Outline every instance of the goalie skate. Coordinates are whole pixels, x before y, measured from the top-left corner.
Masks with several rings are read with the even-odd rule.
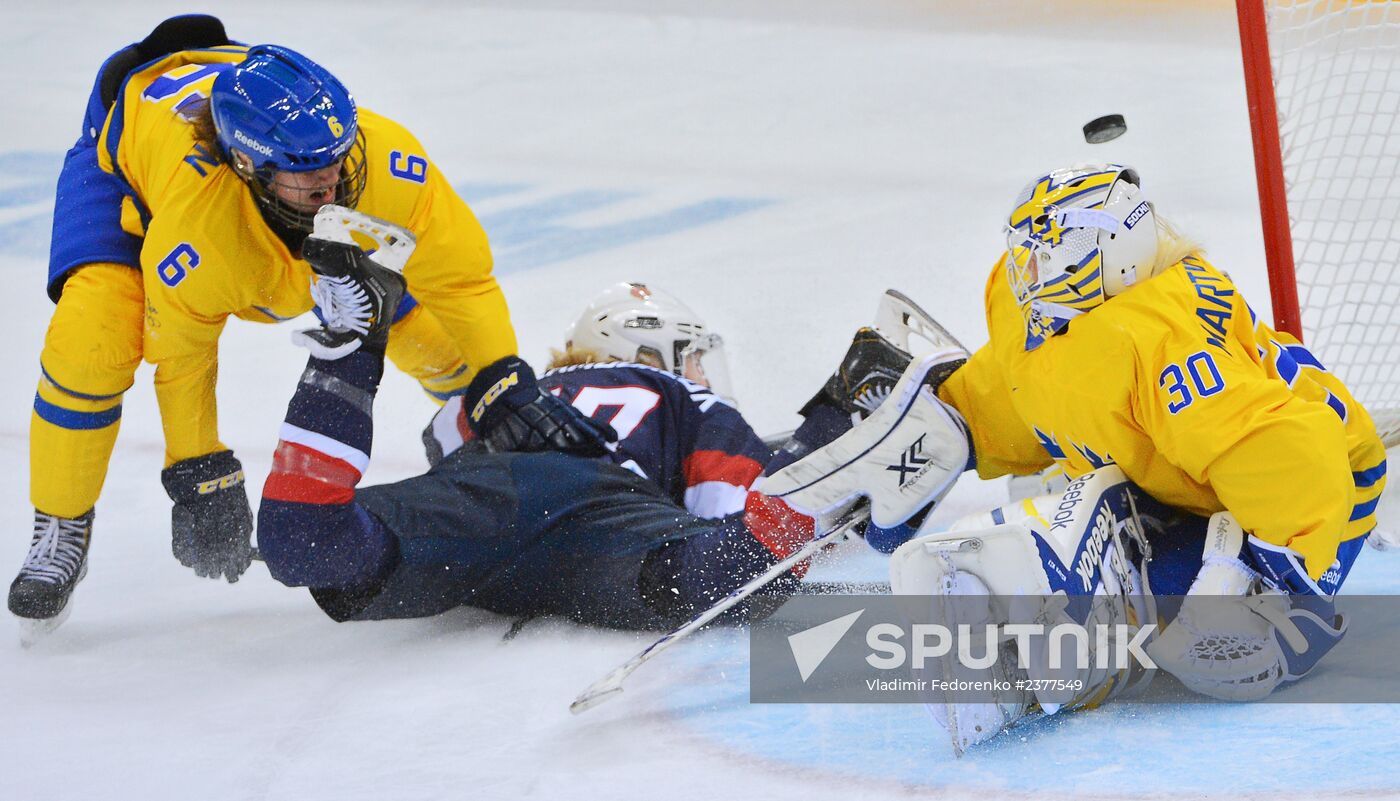
[[[1217,512],[1209,520],[1201,567],[1176,616],[1148,650],[1159,665],[1194,692],[1228,701],[1250,701],[1265,698],[1282,684],[1302,678],[1346,635],[1347,616],[1337,613],[1329,597],[1288,595],[1265,585],[1257,571],[1240,559],[1247,534],[1230,512]]]

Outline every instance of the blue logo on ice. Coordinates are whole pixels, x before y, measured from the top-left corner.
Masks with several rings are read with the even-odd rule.
[[[818,625],[789,636],[788,641],[803,684],[814,673],[865,610],[861,609],[838,618]]]

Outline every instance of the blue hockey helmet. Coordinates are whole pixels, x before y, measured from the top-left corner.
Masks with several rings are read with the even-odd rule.
[[[277,173],[310,172],[341,165],[337,195],[324,201],[354,208],[365,185],[364,138],[359,128],[356,101],[340,81],[320,65],[288,48],[264,44],[250,48],[244,61],[217,76],[211,91],[210,105],[219,144],[237,173],[250,183],[268,219],[309,233],[317,209],[287,203],[272,188]]]

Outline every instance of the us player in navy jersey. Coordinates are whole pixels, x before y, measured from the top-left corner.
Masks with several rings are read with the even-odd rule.
[[[301,339],[313,352],[290,405],[258,515],[259,546],[274,579],[306,588],[334,620],[422,617],[464,604],[510,615],[556,614],[589,624],[625,628],[672,627],[774,565],[813,537],[814,520],[751,489],[757,479],[846,432],[871,381],[894,382],[909,356],[868,328],[862,330],[837,372],[803,409],[804,422],[775,456],[729,400],[720,339],[679,300],[640,284],[623,284],[608,289],[583,312],[553,368],[538,379],[540,390],[560,396],[601,426],[609,423],[619,439],[606,456],[590,458],[556,452],[502,452],[472,437],[468,418],[487,413],[492,391],[470,410],[458,400],[443,408],[425,434],[433,466],[423,475],[387,485],[356,488],[370,458],[373,429],[372,405],[382,371],[384,335],[374,325],[365,328],[354,353],[318,348],[317,341],[344,341],[342,333],[313,330]],[[324,327],[335,330],[343,319],[380,319],[376,308],[393,306],[393,274],[349,244],[328,243],[322,253],[341,248],[343,258],[310,260],[318,274],[346,274],[363,286],[366,309],[330,310]],[[805,570],[805,563],[780,582],[777,591],[790,590]]]

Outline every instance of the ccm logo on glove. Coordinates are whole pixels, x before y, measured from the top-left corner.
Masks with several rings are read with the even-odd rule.
[[[496,452],[534,452],[550,450],[590,457],[600,456],[608,452],[608,444],[617,441],[616,433],[609,424],[595,422],[560,398],[542,391],[530,366],[516,356],[508,356],[486,366],[473,379],[463,397],[463,410],[471,409],[466,421],[474,433]]]
[[[494,402],[507,390],[519,383],[519,372],[512,372],[511,374],[501,379],[487,389],[481,398],[474,406],[471,416],[473,422],[479,423],[488,407]]]
[[[241,469],[233,473],[214,479],[202,482],[197,485],[196,490],[199,495],[206,495],[221,490],[228,489],[243,483],[245,479],[244,473]]]

